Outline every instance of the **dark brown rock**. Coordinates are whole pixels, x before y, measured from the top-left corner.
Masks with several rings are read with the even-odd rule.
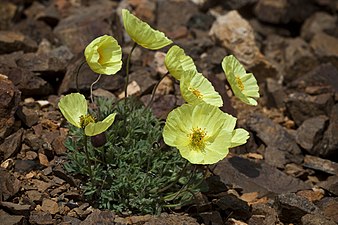
[[[301,224],[304,225],[336,225],[336,223],[331,220],[326,219],[324,216],[320,215],[306,214],[301,219]]]
[[[267,97],[267,105],[270,107],[275,107],[280,108],[284,107],[284,102],[286,95],[285,91],[283,90],[283,86],[274,79],[270,78],[267,78],[266,81],[266,86],[265,86]]]
[[[318,88],[322,87],[324,89],[325,93],[334,92],[338,92],[338,71],[336,67],[335,67],[330,63],[324,63],[326,64],[321,64],[309,72],[302,76],[301,76],[288,85],[289,88],[292,88],[300,90],[301,89],[306,91],[306,88],[312,87],[316,87]],[[319,94],[324,94],[324,92],[320,92],[322,93],[316,93]]]
[[[33,211],[30,214],[29,221],[31,224],[44,225],[48,225],[53,224],[56,222],[52,219],[52,215],[49,212]]]
[[[337,17],[331,15],[325,12],[316,12],[308,18],[306,20],[303,25],[301,29],[301,37],[305,39],[306,41],[310,41],[315,34],[318,33],[324,32],[327,30],[329,31],[333,29],[336,29],[336,25]]]
[[[41,210],[45,212],[48,212],[53,215],[59,212],[59,207],[57,203],[57,202],[54,201],[50,199],[44,198],[46,199],[43,199],[42,203]]]
[[[290,22],[302,22],[317,9],[316,5],[306,0],[300,0],[296,1],[290,0],[260,0],[257,4],[255,8],[255,13],[257,17],[261,20],[265,22],[276,24],[286,24]]]
[[[301,220],[302,217],[307,214],[312,214],[319,213],[320,210],[319,210],[317,206],[312,203],[305,198],[297,195],[293,193],[288,193],[286,194],[282,194],[277,196],[275,200],[274,206],[276,209],[279,216],[279,218],[282,222],[293,223],[299,224]]]
[[[29,213],[31,209],[31,205],[26,205],[14,204],[16,203],[2,201],[0,204],[2,207],[10,212],[15,215],[29,215]]]
[[[21,149],[22,139],[24,130],[22,129],[19,130],[6,138],[2,144],[0,146],[0,154],[3,154],[5,160],[16,155]]]
[[[39,119],[38,111],[34,109],[29,108],[25,106],[20,106],[17,111],[16,113],[17,115],[26,126],[31,127],[36,124],[38,123]]]
[[[251,160],[238,157],[233,157],[231,158],[227,158],[219,162],[214,170],[215,175],[219,175],[222,182],[229,185],[235,185],[243,189],[243,192],[247,193],[252,192],[258,192],[259,196],[270,195],[278,194],[290,191],[295,191],[308,188],[310,186],[293,177],[287,175],[274,167],[262,162],[258,161],[256,162]]]
[[[336,174],[335,176],[331,176],[325,181],[323,181],[319,183],[318,182],[318,186],[323,188],[323,189],[327,190],[337,196],[338,196],[338,177]]]
[[[78,68],[84,59],[80,58],[81,59],[71,61],[68,67],[67,66],[67,71],[63,80],[59,88],[58,93],[61,94],[71,92],[76,90],[76,75]],[[117,74],[110,76],[106,75],[102,75],[101,79],[93,86],[93,90],[99,87],[107,90],[112,91],[121,90],[124,86],[124,79],[121,75]],[[98,75],[93,72],[86,63],[81,68],[79,73],[78,80],[79,87],[80,91],[88,91],[92,83],[97,79]]]
[[[317,116],[322,115],[329,115],[329,114],[334,103],[334,99],[332,94],[322,94],[314,96],[311,96],[307,94],[298,92],[293,93],[289,94],[286,100],[286,105],[287,111],[296,124],[296,125],[300,126],[306,119]]]
[[[16,160],[14,166],[14,171],[22,173],[27,173],[35,169],[39,169],[40,166],[38,162],[34,160]]]
[[[33,72],[57,73],[65,73],[68,62],[72,59],[73,55],[70,51],[66,46],[61,46],[59,47],[54,49],[49,52],[40,54],[38,53],[27,53],[17,60],[17,65],[22,68]]]
[[[301,126],[297,129],[296,138],[296,142],[303,148],[312,153],[312,151],[311,151],[315,145],[316,144],[322,139],[325,128],[327,127],[328,117],[322,115],[316,117],[310,118],[304,121]]]
[[[163,31],[161,32],[169,33],[174,31],[180,28],[181,27],[185,27],[192,16],[198,12],[198,9],[196,5],[190,1],[179,1],[179,2],[172,0],[159,0],[157,6],[157,12],[161,12],[157,14],[157,29]],[[175,15],[175,19],[169,20],[169,18],[173,15]]]
[[[114,212],[106,211],[94,210],[93,213],[88,216],[85,220],[80,223],[82,225],[91,225],[98,224],[107,225],[112,224],[116,216]]]
[[[282,151],[277,148],[267,146],[264,152],[264,158],[266,163],[272,166],[279,168],[284,168],[284,167],[287,163],[290,160],[287,160],[287,153],[284,151]]]
[[[52,86],[43,79],[30,71],[15,67],[10,67],[6,65],[2,64],[0,64],[0,73],[2,73],[6,75],[22,93],[22,96],[45,96],[53,92],[53,90]]]
[[[338,175],[338,163],[333,162],[329,160],[309,155],[306,155],[304,159],[304,163],[303,166],[309,168],[316,170],[322,171],[323,172],[334,175]]]
[[[248,204],[248,203],[240,199],[234,195],[232,194],[227,194],[214,202],[220,209],[224,210],[227,215],[231,215],[232,218],[238,219],[246,221],[247,220],[251,217],[251,209]]]
[[[20,99],[20,92],[7,77],[0,74],[0,140],[1,140],[7,136],[10,132],[15,120],[14,118],[14,114],[17,109]]]
[[[13,4],[15,3],[5,1],[1,1],[0,4],[0,11],[1,9],[0,16],[0,30],[8,30],[12,24],[12,21],[16,14],[17,9],[17,5]]]
[[[283,127],[278,124],[274,123],[273,121],[261,114],[255,113],[250,116],[247,121],[247,124],[250,130],[255,132],[258,138],[262,140],[267,146],[273,149],[278,150],[285,152],[285,156],[286,162],[291,162],[300,163],[303,157],[300,149],[296,143],[294,139]]]
[[[141,93],[145,94],[148,93],[148,94],[151,93],[153,88],[157,82],[157,80],[153,79],[154,75],[156,75],[156,71],[155,71],[151,69],[142,67],[142,68],[137,69],[129,75],[129,81],[136,81],[136,82],[139,86],[141,89]]]
[[[211,212],[203,212],[198,215],[201,217],[202,217],[204,224],[223,225],[223,221],[222,217],[218,211],[213,211]]]
[[[112,8],[115,4],[106,0],[105,2],[100,4],[94,4],[89,7],[82,7],[74,11],[71,15],[66,18],[61,20],[55,28],[54,32],[59,39],[75,54],[79,53],[84,51],[85,47],[95,38],[104,34],[110,34],[111,32],[110,24],[108,22],[112,16]],[[115,23],[119,21],[114,21]]]
[[[337,58],[338,56],[338,39],[334,37],[327,34],[320,32],[322,33],[316,33],[312,39],[310,43],[310,44],[313,49],[315,54],[319,57],[333,57]]]
[[[170,111],[175,108],[177,101],[176,96],[171,94],[167,94],[169,95],[159,96],[155,96],[153,102],[151,106],[151,108],[153,112],[156,117],[161,119],[165,119]],[[150,100],[151,96],[149,95],[145,95],[147,96],[144,96],[140,99],[146,104],[148,104]]]
[[[336,223],[338,223],[338,216],[337,212],[338,208],[338,198],[336,197],[326,197],[321,200],[321,201],[317,203],[317,205],[322,211],[324,216],[332,220]]]
[[[0,201],[1,199],[5,201],[6,201],[13,196],[19,191],[21,183],[18,179],[5,170],[1,169],[0,170],[0,175],[1,179],[0,186]]]
[[[338,104],[336,104],[332,109],[330,114],[330,118],[329,125],[327,129],[324,134],[322,142],[315,147],[312,153],[315,155],[323,156],[325,158],[333,157],[338,155],[338,138],[337,134],[338,128]]]
[[[26,14],[28,18],[33,19],[39,21],[43,21],[47,24],[52,27],[55,27],[58,23],[60,19],[60,16],[55,6],[55,4],[50,4],[47,6],[44,5],[40,3],[34,1],[32,5],[27,9],[25,11],[25,16]]]
[[[13,52],[21,50],[25,52],[32,52],[36,50],[37,50],[37,46],[36,42],[19,32],[9,31],[0,31],[0,54],[4,54]]]
[[[20,225],[25,223],[25,219],[24,216],[14,215],[10,215],[6,214],[2,215],[0,213],[0,220],[2,225]]]
[[[277,213],[274,209],[267,205],[262,203],[260,204],[253,204],[252,207],[252,217],[249,219],[248,224],[249,225],[264,225],[279,224],[278,214]]]

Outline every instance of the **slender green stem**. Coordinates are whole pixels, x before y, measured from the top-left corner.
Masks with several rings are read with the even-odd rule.
[[[172,182],[168,185],[158,190],[157,193],[160,193],[165,191],[172,187],[173,185],[177,183],[177,182],[182,176],[186,170],[188,163],[188,162],[187,160],[183,168],[180,173],[173,182]]]
[[[169,72],[168,72],[163,76],[161,78],[157,83],[153,89],[150,101],[149,102],[145,108],[145,110],[149,108],[149,106],[150,108],[152,104],[155,96],[155,93],[159,85],[164,78],[169,75]]]
[[[91,169],[92,164],[90,158],[88,150],[88,146],[87,135],[84,133],[84,144],[85,154],[88,162],[89,174],[92,184],[93,186],[94,184],[93,180],[93,176],[92,167]],[[84,130],[83,128],[83,132],[86,132]]]
[[[84,64],[85,63],[87,62],[85,61],[83,61],[78,67],[76,75],[76,86],[77,92],[80,92],[79,87],[78,77],[80,70]]]
[[[125,96],[126,99],[127,97],[127,89],[129,81],[129,72],[130,62],[131,56],[133,52],[137,45],[136,41],[135,43],[134,41],[133,47],[132,47],[130,52],[127,58],[126,65],[126,78],[124,90]]]
[[[93,90],[93,86],[99,81],[102,75],[100,73],[98,77],[90,86],[90,98],[92,103],[94,103],[93,98],[93,93],[92,95]]]

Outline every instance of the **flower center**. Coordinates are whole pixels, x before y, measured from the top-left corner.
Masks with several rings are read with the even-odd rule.
[[[238,86],[241,91],[245,90],[244,89],[244,86],[242,81],[239,76],[236,76],[236,81]]]
[[[199,128],[193,128],[191,133],[189,134],[188,135],[190,139],[190,143],[192,147],[198,150],[200,150],[204,149],[206,140],[207,132],[206,133],[205,129]]]
[[[80,124],[82,128],[84,128],[90,123],[95,123],[95,119],[92,115],[88,114],[86,115],[81,115],[80,120]]]
[[[197,98],[202,99],[203,97],[203,95],[199,90],[189,87],[189,89]]]

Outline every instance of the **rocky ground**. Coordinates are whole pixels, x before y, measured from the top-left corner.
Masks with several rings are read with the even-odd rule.
[[[0,120],[0,224],[197,224],[214,225],[229,224],[270,225],[274,224],[329,225],[338,224],[338,30],[338,2],[334,0],[228,0],[125,0],[121,1],[59,0],[19,0],[11,1],[1,0],[0,6]],[[199,194],[196,204],[181,212],[162,213],[159,218],[150,215],[125,217],[106,211],[95,209],[83,200],[80,189],[80,181],[67,174],[63,168],[67,151],[62,144],[68,133],[63,119],[56,106],[60,95],[75,91],[74,74],[83,60],[83,49],[94,38],[103,34],[112,34],[124,48],[124,58],[131,47],[128,37],[124,32],[119,13],[120,8],[130,8],[138,16],[166,34],[180,46],[194,59],[199,70],[212,81],[226,103],[222,109],[237,116],[239,125],[250,131],[251,137],[246,145],[232,150],[227,158],[211,167],[214,175],[207,180],[211,188],[208,193]],[[229,92],[220,64],[226,54],[234,54],[259,81],[261,97],[258,107],[249,107],[228,96]],[[143,101],[148,101],[152,88],[165,71],[163,65],[164,53],[137,48],[132,58],[130,93],[140,96]],[[171,109],[182,103],[177,83],[170,79],[166,79],[161,82],[152,110],[160,118],[164,118]],[[95,95],[115,97],[121,96],[125,75],[122,71],[114,77],[103,77],[95,87]],[[85,66],[81,68],[79,84],[82,93],[88,93],[89,86],[97,77]]]

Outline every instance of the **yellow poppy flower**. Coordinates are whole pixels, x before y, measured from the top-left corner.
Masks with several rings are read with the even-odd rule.
[[[59,108],[61,112],[68,122],[75,126],[79,128],[84,128],[86,136],[94,136],[99,134],[107,130],[111,126],[115,119],[116,113],[113,113],[106,117],[103,121],[95,122],[95,118],[88,113],[88,109],[87,102],[85,98],[82,94],[78,93],[73,93],[65,96],[61,98],[58,104]]]
[[[142,21],[127,10],[126,9],[122,9],[122,13],[123,23],[126,31],[134,42],[143,47],[148,49],[155,50],[162,48],[172,43],[172,41],[166,37],[164,33],[153,29],[146,23]]]
[[[109,75],[115,74],[121,69],[122,65],[122,51],[116,40],[112,36],[104,35],[95,39],[86,47],[84,52],[86,60],[89,66],[95,73]]]
[[[176,45],[173,45],[168,51],[165,58],[165,63],[166,67],[171,75],[176,79],[179,80],[181,79],[181,75],[184,74],[185,71],[189,70],[193,70],[197,71],[196,67],[191,57],[187,56],[184,51],[183,49]]]
[[[223,106],[223,102],[221,97],[218,92],[216,92],[212,84],[208,80],[208,79],[201,74],[194,70],[190,70],[188,71],[184,71],[184,73],[182,73],[182,77],[183,77],[180,82],[180,88],[181,94],[185,101],[191,104],[198,104],[202,102],[219,107]]]
[[[255,98],[259,98],[259,87],[255,78],[252,73],[246,73],[245,69],[237,59],[232,55],[224,57],[222,63],[222,67],[225,73],[227,79],[236,97],[238,97],[240,100],[249,105],[257,105]]]
[[[163,134],[164,141],[167,145],[175,147],[179,150],[183,158],[194,164],[213,164],[225,158],[228,153],[228,149],[236,146],[241,143],[245,143],[248,137],[248,133],[242,129],[234,129],[236,122],[236,118],[228,114],[224,113],[217,107],[203,103],[197,105],[185,104],[171,111],[168,116],[164,127]]]

